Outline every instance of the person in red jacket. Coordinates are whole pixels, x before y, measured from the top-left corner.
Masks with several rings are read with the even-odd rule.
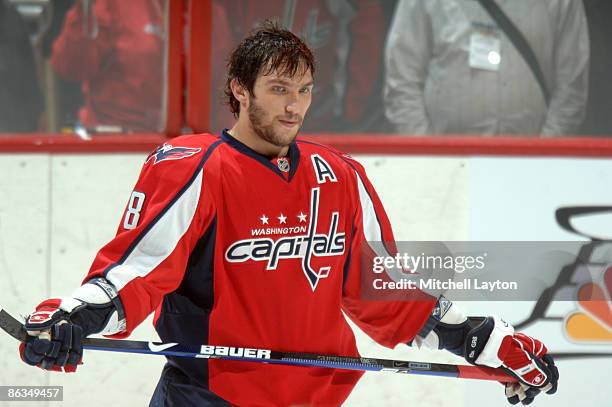
[[[163,55],[165,34],[164,23],[165,0],[78,0],[67,15],[62,32],[53,45],[51,63],[56,72],[65,79],[81,81],[85,101],[79,112],[80,123],[87,129],[98,129],[102,126],[112,126],[120,131],[158,131],[162,126]]]
[[[388,217],[362,166],[352,158],[326,146],[296,138],[312,100],[315,71],[313,52],[295,34],[267,22],[240,43],[230,58],[226,93],[231,111],[237,118],[235,125],[218,136],[203,134],[180,136],[163,145],[149,155],[129,201],[115,238],[99,251],[82,286],[70,297],[47,299],[27,319],[25,327],[34,337],[20,348],[25,362],[50,370],[75,371],[82,357],[82,337],[96,333],[124,338],[155,309],[155,328],[164,342],[208,344],[358,356],[355,338],[344,313],[380,344],[391,347],[412,341],[463,355],[469,363],[507,369],[518,380],[505,389],[510,402],[530,402],[540,391],[555,393],[559,374],[544,344],[519,332],[498,317],[467,317],[450,301],[421,292],[416,300],[367,300],[361,291],[362,276],[371,270],[377,256],[390,256],[397,251]],[[169,357],[151,401],[151,406],[337,406],[344,402],[363,373],[349,370],[218,360]]]

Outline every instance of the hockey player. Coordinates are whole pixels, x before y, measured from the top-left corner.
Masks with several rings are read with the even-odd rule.
[[[84,282],[70,297],[48,299],[39,304],[26,321],[26,329],[35,337],[20,348],[22,360],[48,370],[75,371],[82,358],[82,337],[97,333],[121,338],[127,336],[155,309],[155,328],[164,342],[211,344],[357,356],[355,338],[343,315],[343,311],[377,342],[390,347],[411,342],[448,350],[464,357],[472,364],[505,368],[520,381],[505,388],[511,403],[530,403],[539,392],[555,393],[559,374],[543,343],[518,332],[497,317],[467,318],[451,302],[424,295],[417,301],[364,301],[360,295],[360,277],[377,251],[369,242],[394,242],[390,224],[378,197],[358,162],[328,147],[295,139],[311,102],[315,66],[311,51],[296,35],[267,22],[242,41],[231,55],[226,89],[229,105],[238,121],[219,136],[204,134],[177,137],[150,154],[132,193],[115,238],[99,251]],[[169,357],[150,404],[155,406],[258,405],[341,405],[361,376],[357,371]]]

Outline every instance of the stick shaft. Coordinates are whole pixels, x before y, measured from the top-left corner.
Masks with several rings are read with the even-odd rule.
[[[504,382],[515,382],[514,378],[502,370],[483,367],[384,359],[286,352],[282,352],[265,349],[204,345],[190,345],[174,343],[165,343],[125,340],[90,338],[84,338],[83,343],[83,348],[90,350],[146,354],[193,358],[214,359],[314,367],[332,368],[365,371],[386,371],[398,373],[497,381]],[[22,323],[10,315],[0,307],[0,327],[12,336],[24,343],[27,339],[27,333]]]
[[[517,381],[503,370],[483,367],[421,362],[371,358],[339,356],[301,353],[281,352],[264,349],[218,346],[207,345],[199,346],[168,343],[156,343],[136,341],[89,338],[84,340],[84,348],[94,350],[156,354],[171,356],[258,362],[303,366],[333,368],[366,371],[386,371],[399,373],[498,381],[504,382]]]

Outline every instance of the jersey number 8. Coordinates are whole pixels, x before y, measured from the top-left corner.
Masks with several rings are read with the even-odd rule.
[[[144,204],[145,194],[137,191],[133,191],[130,198],[126,211],[124,218],[123,228],[127,230],[134,229],[138,224],[140,216],[140,212]]]

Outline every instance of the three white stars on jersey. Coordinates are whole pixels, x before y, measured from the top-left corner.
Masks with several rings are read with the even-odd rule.
[[[258,219],[261,221],[262,225],[268,225],[269,223],[269,219],[271,219],[264,214]],[[305,222],[306,222],[307,216],[307,215],[302,212],[300,212],[300,213],[297,217],[300,223]],[[277,218],[278,219],[280,224],[286,224],[287,218],[282,212]]]

